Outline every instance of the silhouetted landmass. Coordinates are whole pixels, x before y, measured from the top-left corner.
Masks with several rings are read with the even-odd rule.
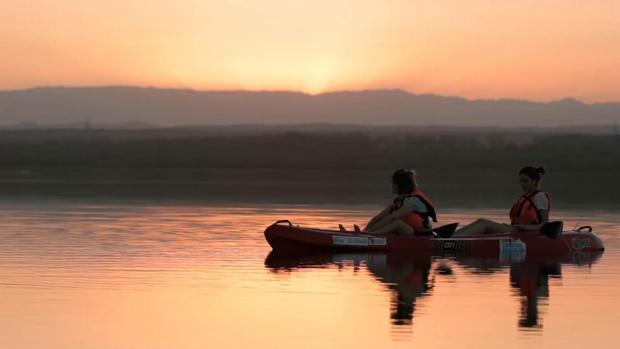
[[[164,126],[252,124],[295,124],[320,123],[371,125],[449,126],[510,127],[559,127],[587,125],[605,125],[607,130],[620,119],[620,103],[600,103],[588,104],[572,99],[567,99],[546,103],[507,99],[493,100],[470,100],[462,98],[431,95],[418,95],[399,90],[377,90],[336,92],[312,95],[295,92],[205,91],[128,87],[90,87],[76,88],[49,87],[15,91],[0,91],[0,125],[7,127],[29,128],[38,127],[69,127],[142,128],[155,125]]]
[[[0,131],[0,163],[4,166],[84,166],[131,167],[235,168],[314,168],[319,169],[344,167],[354,169],[391,169],[395,164],[410,165],[436,170],[452,170],[469,171],[514,169],[515,164],[542,163],[563,171],[620,171],[620,157],[620,136],[558,135],[510,133],[460,133],[444,134],[417,132],[345,132],[325,134],[309,132],[279,132],[248,134],[242,136],[214,135],[202,136],[200,132],[173,132],[168,134],[158,130],[141,132],[125,131],[87,131],[65,130],[54,135],[43,131]]]
[[[68,130],[43,131],[31,130],[0,130],[0,190],[6,195],[60,195],[128,197],[163,197],[185,199],[221,200],[234,202],[255,201],[306,203],[319,202],[368,204],[390,200],[389,176],[395,168],[412,166],[419,171],[421,184],[443,205],[494,205],[507,206],[518,193],[517,172],[524,165],[544,165],[549,173],[544,182],[558,204],[566,206],[577,205],[618,205],[620,194],[620,136],[531,134],[515,132],[439,132],[372,129],[365,131],[318,132],[278,131],[237,134],[195,130],[157,130],[136,131]]]

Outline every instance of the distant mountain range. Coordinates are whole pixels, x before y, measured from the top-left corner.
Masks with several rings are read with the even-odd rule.
[[[565,99],[547,103],[508,99],[492,100],[471,100],[462,98],[433,95],[419,95],[400,90],[373,90],[336,92],[313,95],[295,92],[249,91],[200,91],[181,89],[169,89],[114,86],[110,87],[45,87],[22,90],[0,91],[0,128],[29,128],[52,127],[80,128],[97,127],[138,129],[143,128],[201,125],[237,125],[242,124],[267,125],[328,124],[382,126],[514,127],[575,127],[581,125],[600,127],[610,127],[620,120],[620,103],[600,103],[588,104],[572,99]]]

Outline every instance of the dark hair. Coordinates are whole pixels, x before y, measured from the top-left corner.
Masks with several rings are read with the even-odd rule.
[[[410,170],[402,169],[398,169],[393,173],[391,181],[397,188],[398,194],[407,194],[411,193],[414,189],[415,184],[414,175],[414,171]]]
[[[533,180],[539,181],[546,172],[544,168],[540,167],[539,167],[528,166],[524,167],[520,170],[519,175],[525,175]]]

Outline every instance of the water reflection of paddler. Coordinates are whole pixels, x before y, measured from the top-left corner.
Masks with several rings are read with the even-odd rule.
[[[487,259],[480,259],[473,257],[467,258],[459,258],[458,263],[469,270],[472,274],[481,275],[488,275],[503,271],[509,266],[510,278],[510,285],[518,291],[518,295],[521,303],[519,321],[519,327],[526,328],[539,328],[539,299],[549,297],[549,276],[559,276],[561,268],[560,261],[538,260],[526,259],[520,262],[507,263],[499,260]]]
[[[386,284],[388,288],[392,291],[392,296],[391,305],[392,309],[391,316],[394,324],[398,325],[411,324],[415,307],[416,298],[426,295],[433,286],[433,280],[429,278],[432,261],[430,256],[414,257],[410,255],[392,254],[387,255],[370,255],[367,263],[368,269],[377,279]]]
[[[538,328],[542,326],[539,323],[539,299],[549,298],[549,276],[561,277],[561,266],[559,262],[522,262],[524,263],[512,264],[510,267],[510,278],[511,286],[518,289],[521,300],[521,304],[519,326],[529,328]]]

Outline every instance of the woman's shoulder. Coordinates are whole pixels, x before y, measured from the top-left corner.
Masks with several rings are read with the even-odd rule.
[[[419,211],[424,211],[426,210],[426,206],[422,200],[419,197],[415,196],[409,196],[404,199],[405,203],[413,209]]]
[[[539,191],[534,195],[530,198],[538,210],[547,210],[549,207],[549,194],[545,192],[541,191]]]

